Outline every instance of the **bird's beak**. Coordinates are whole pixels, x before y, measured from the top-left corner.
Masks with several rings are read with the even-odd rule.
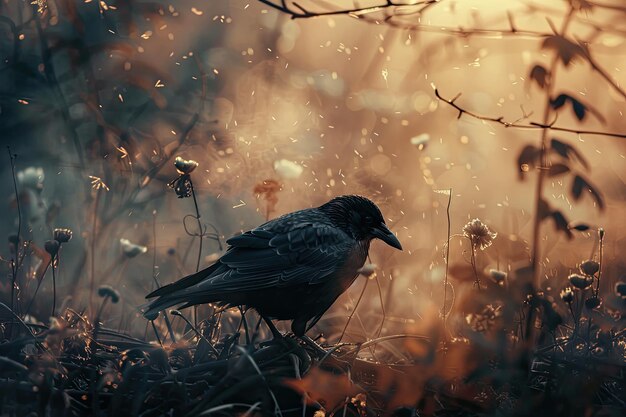
[[[402,250],[402,246],[400,242],[390,229],[384,224],[381,224],[373,230],[373,234],[384,242],[390,246],[400,250]]]

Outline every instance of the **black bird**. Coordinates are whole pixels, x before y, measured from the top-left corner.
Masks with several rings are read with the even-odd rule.
[[[301,336],[313,326],[333,303],[354,281],[359,274],[358,270],[364,265],[372,239],[378,238],[394,248],[402,249],[400,242],[388,228],[378,207],[367,198],[354,195],[336,197],[320,207],[301,210],[281,216],[243,234],[230,238],[227,242],[230,246],[225,254],[213,265],[148,294],[146,298],[160,297],[149,303],[144,313],[146,319],[155,319],[161,310],[184,303],[183,308],[200,304],[216,302],[231,306],[244,305],[255,309],[271,325],[270,319],[293,320],[291,328],[295,336]]]

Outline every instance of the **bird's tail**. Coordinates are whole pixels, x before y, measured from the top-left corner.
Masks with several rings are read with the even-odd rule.
[[[145,318],[149,320],[155,320],[158,316],[159,312],[171,307],[173,307],[186,302],[187,301],[179,296],[177,297],[164,296],[157,299],[151,301],[141,306],[140,309]]]
[[[159,297],[140,307],[143,315],[149,320],[153,320],[157,318],[159,312],[168,308],[185,303],[185,307],[196,304],[194,299],[196,295],[187,290],[213,274],[222,265],[218,262],[209,267],[191,275],[182,278],[174,283],[161,287],[147,295],[146,298],[150,298]],[[208,299],[205,293],[202,302],[212,302]]]

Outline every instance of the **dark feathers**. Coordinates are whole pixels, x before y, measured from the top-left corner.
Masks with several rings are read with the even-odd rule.
[[[151,302],[144,315],[151,320],[163,309],[183,303],[187,306],[212,302],[221,302],[228,305],[246,305],[254,308],[267,318],[295,320],[291,329],[299,335],[314,324],[342,292],[349,287],[358,274],[358,270],[365,262],[370,241],[377,236],[398,248],[399,243],[386,227],[380,211],[370,200],[357,196],[344,196],[332,200],[321,207],[292,212],[226,241],[230,246],[226,253],[212,266],[152,292],[147,298],[160,297]]]

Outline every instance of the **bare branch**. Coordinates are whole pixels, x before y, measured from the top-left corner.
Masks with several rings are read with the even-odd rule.
[[[480,115],[464,108],[455,103],[460,96],[460,94],[452,99],[447,99],[442,96],[436,88],[435,90],[435,94],[438,99],[454,108],[458,111],[458,118],[461,118],[464,114],[476,119],[486,121],[497,123],[507,128],[528,129],[547,129],[555,131],[567,132],[571,133],[612,137],[621,138],[626,138],[626,134],[587,130],[581,130],[556,126],[552,123],[546,124],[547,123],[530,122],[527,124],[519,123],[520,119],[514,122],[507,122],[503,116],[496,117]]]
[[[334,10],[320,11],[312,11],[305,8],[296,2],[290,3],[297,11],[291,8],[285,0],[278,2],[270,0],[258,0],[259,2],[284,13],[290,15],[292,19],[308,18],[337,15],[349,15],[358,18],[363,14],[401,6],[429,6],[437,3],[441,0],[425,0],[410,4],[404,3],[396,3],[390,0],[385,0],[381,5],[361,7],[355,6],[351,8],[346,8]]]

